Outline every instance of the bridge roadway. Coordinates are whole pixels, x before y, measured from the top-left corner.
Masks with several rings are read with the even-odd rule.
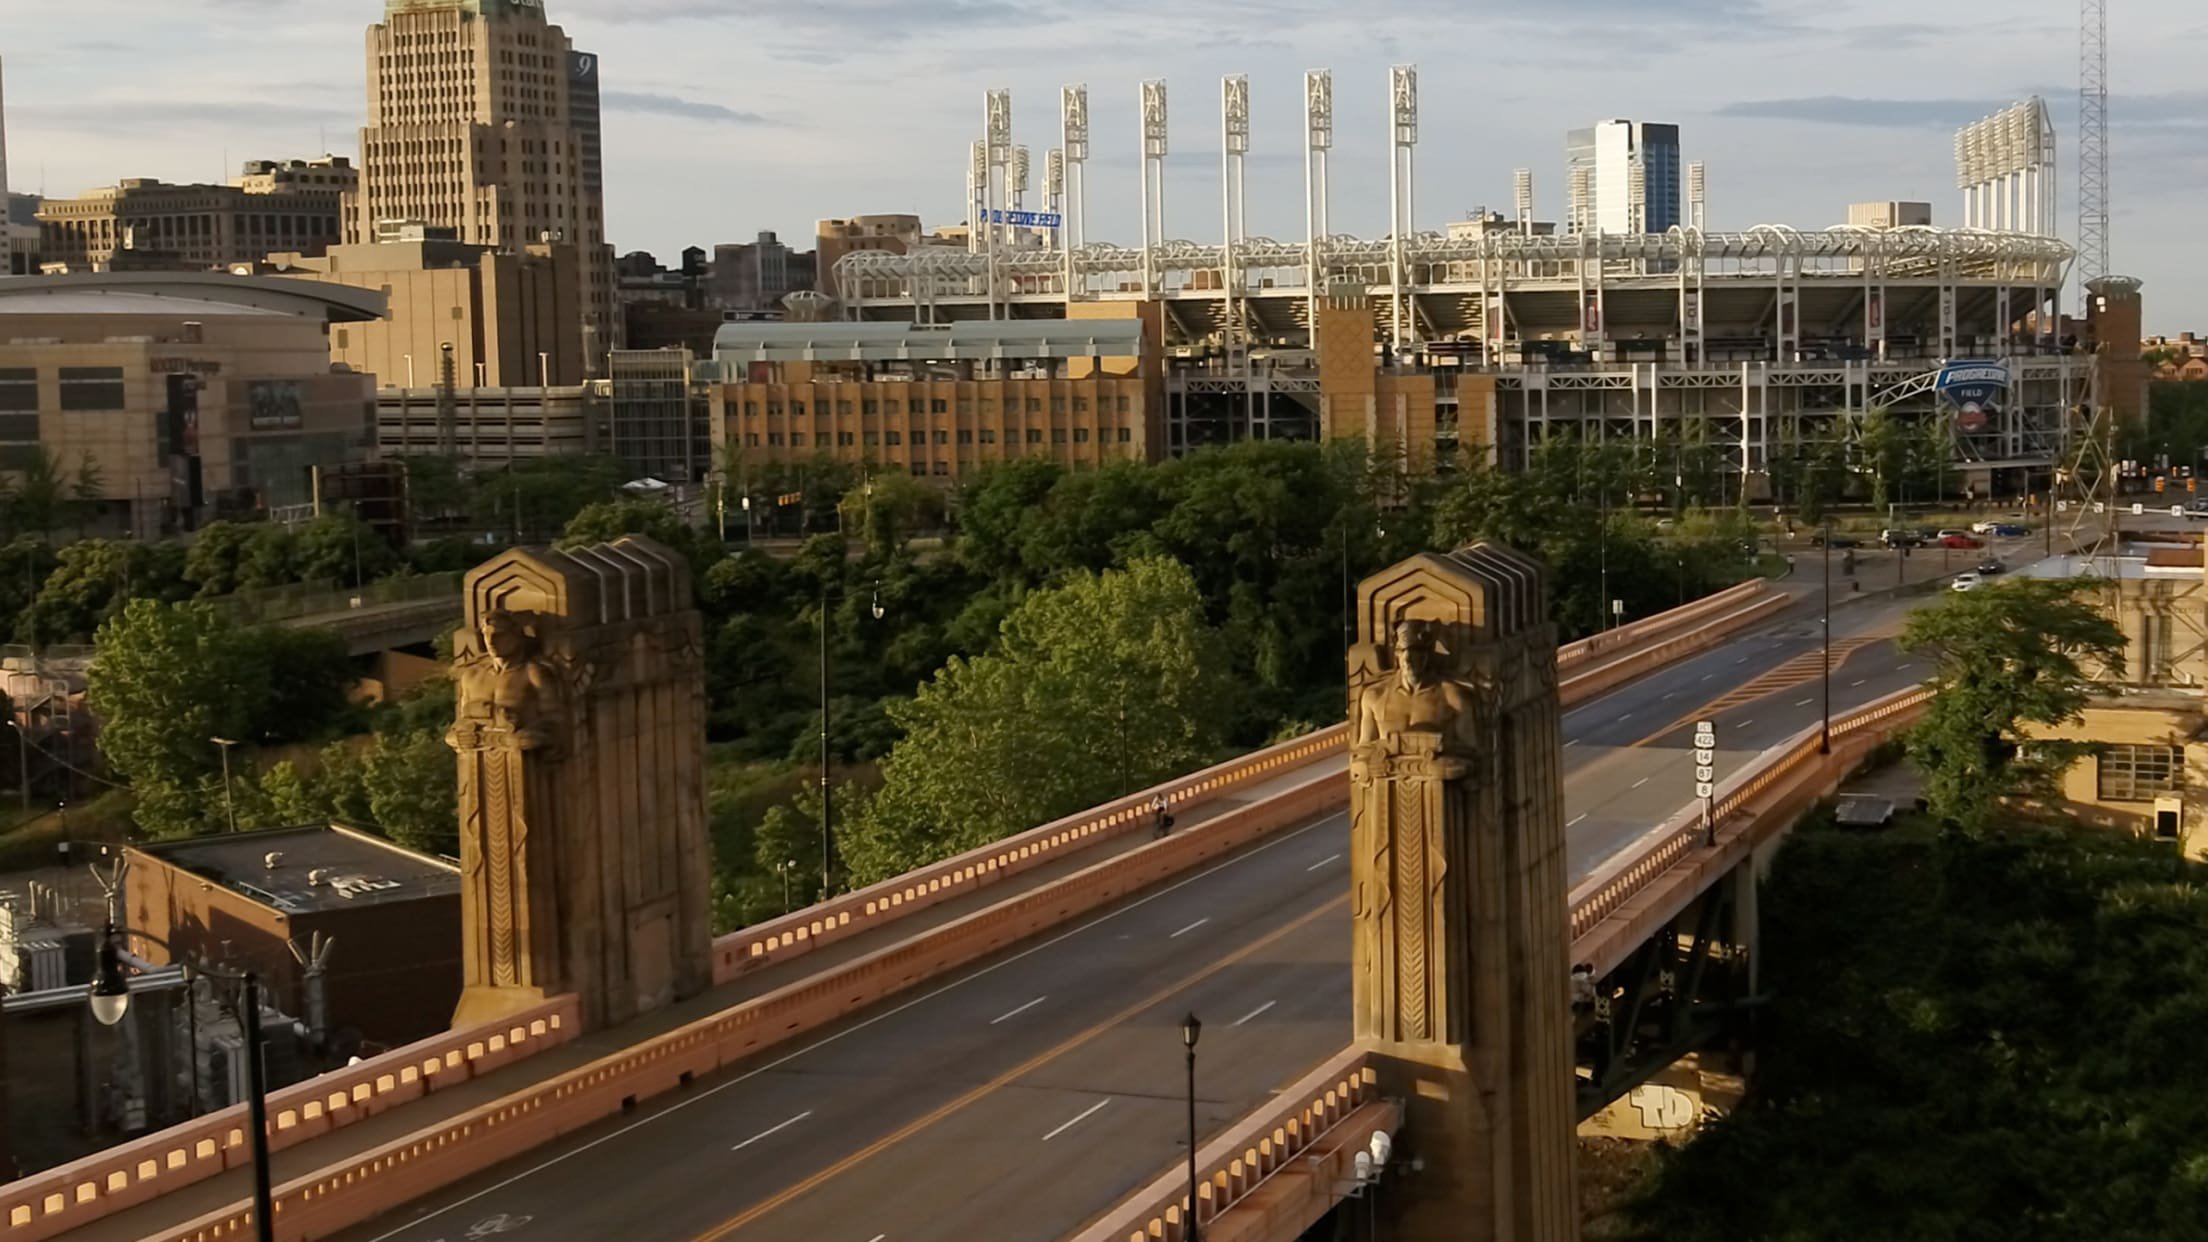
[[[453,1242],[504,1227],[517,1242],[788,1240],[792,1242],[1047,1242],[1154,1178],[1186,1135],[1179,1019],[1192,1010],[1206,1021],[1199,1051],[1199,1125],[1209,1134],[1239,1118],[1344,1046],[1348,997],[1346,817],[1337,813],[1279,834],[1204,870],[946,980],[916,998],[889,1003],[756,1063],[577,1134],[345,1234],[341,1242]],[[1695,718],[1718,721],[1721,772],[1817,720],[1818,618],[1800,606],[1784,620],[1570,711],[1565,721],[1571,873],[1581,878],[1692,799],[1687,740]],[[1834,614],[1833,708],[1839,712],[1916,681],[1921,672],[1889,643],[1910,601],[1865,601]]]

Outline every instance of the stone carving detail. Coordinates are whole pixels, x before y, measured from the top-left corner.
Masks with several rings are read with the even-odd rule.
[[[700,630],[683,561],[647,540],[625,539],[612,544],[554,552],[512,551],[468,576],[468,626],[455,636],[456,716],[447,738],[459,760],[464,990],[455,1026],[473,1025],[561,992],[576,992],[588,1027],[617,1022],[700,990],[710,982],[709,850],[704,829]]]

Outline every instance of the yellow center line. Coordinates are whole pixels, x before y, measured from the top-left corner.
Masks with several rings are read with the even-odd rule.
[[[736,1231],[955,1114],[1014,1081],[1088,1043],[1105,1032],[1174,997],[1178,993],[1247,958],[1348,903],[1349,896],[1345,893],[1240,949],[1176,981],[1101,1022],[1025,1062],[736,1215],[695,1238],[692,1242],[720,1242]]]

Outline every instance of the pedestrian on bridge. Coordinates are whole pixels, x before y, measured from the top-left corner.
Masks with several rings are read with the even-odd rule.
[[[1169,812],[1169,799],[1164,793],[1158,793],[1148,804],[1154,820],[1154,839],[1162,839],[1167,836],[1174,824],[1174,818]]]

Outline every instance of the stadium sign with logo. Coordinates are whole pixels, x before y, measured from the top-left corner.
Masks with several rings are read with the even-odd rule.
[[[1966,432],[1981,431],[2000,410],[2009,386],[2009,372],[2006,363],[1995,360],[1956,360],[1944,365],[1937,376],[1935,387],[1939,393],[1956,407],[1958,428]]]

